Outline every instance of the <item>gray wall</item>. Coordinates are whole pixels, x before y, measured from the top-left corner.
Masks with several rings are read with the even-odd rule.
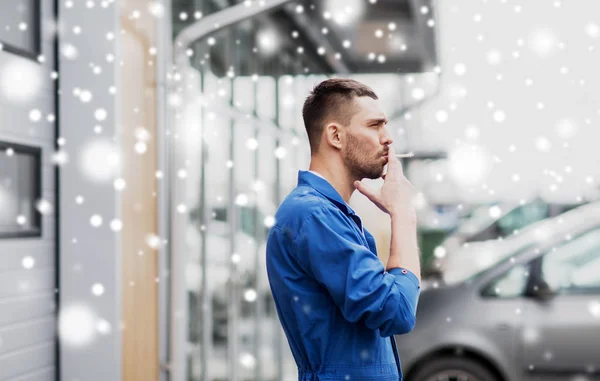
[[[51,213],[42,217],[42,237],[20,238],[0,238],[0,380],[39,381],[54,380],[56,359],[55,350],[56,318],[55,313],[55,216]],[[41,197],[55,206],[55,194],[54,167],[52,162],[55,126],[52,118],[48,121],[47,116],[54,113],[53,81],[51,75],[54,60],[53,43],[50,24],[42,22],[41,51],[45,62],[37,62],[31,58],[25,58],[8,51],[8,47],[0,51],[0,140],[41,148],[42,156],[42,170]],[[52,1],[42,1],[41,19],[47,21],[53,18]],[[1,2],[0,14],[8,14],[9,9],[15,8],[17,2]],[[29,117],[30,111],[35,109],[41,111],[41,120],[34,122]],[[15,30],[19,23],[13,18],[2,23],[2,28],[9,24]],[[33,258],[33,267],[27,268],[22,264],[25,257]],[[12,209],[7,205],[0,205],[0,209]],[[28,28],[35,27],[28,23]],[[23,74],[21,80],[18,73]]]

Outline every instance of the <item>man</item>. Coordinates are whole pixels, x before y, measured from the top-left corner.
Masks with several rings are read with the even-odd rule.
[[[275,216],[276,221],[267,239],[267,272],[278,315],[298,367],[299,380],[402,380],[402,372],[393,335],[407,333],[414,327],[418,296],[420,291],[420,267],[416,233],[416,213],[413,205],[414,189],[404,176],[400,163],[394,154],[392,137],[385,127],[387,121],[378,104],[376,94],[368,87],[351,79],[329,79],[316,86],[303,105],[303,118],[310,142],[311,158],[309,171],[298,171],[298,185],[281,204]],[[385,267],[378,257],[373,236],[363,228],[361,220],[347,203],[356,188],[384,212],[390,215],[392,231],[389,256]],[[365,178],[375,179],[385,178],[380,192],[374,192],[360,181]],[[387,174],[382,174],[387,163]]]

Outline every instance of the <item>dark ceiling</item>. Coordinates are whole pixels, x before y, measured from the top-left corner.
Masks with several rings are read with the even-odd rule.
[[[213,63],[222,68],[221,72],[235,60],[238,75],[250,75],[258,71],[272,75],[309,73],[314,74],[359,73],[414,73],[432,71],[437,64],[435,28],[428,25],[429,19],[435,21],[431,0],[378,0],[373,4],[368,0],[305,0],[294,1],[271,12],[236,26],[232,35],[245,42],[246,46],[240,45],[232,56],[231,47],[215,46],[209,50]],[[199,7],[205,15],[217,11],[227,5],[228,0],[175,0],[173,12],[174,34],[195,20],[182,21],[177,16],[181,10],[193,14]],[[252,51],[257,46],[256,39],[249,35],[265,27],[274,28],[280,39],[280,46],[276,55],[262,55]],[[337,17],[353,13],[339,9],[339,5],[358,4],[364,9],[360,16],[348,23],[340,23]],[[244,59],[249,55],[260,62],[253,64]],[[303,47],[303,53],[298,53],[298,47]],[[327,28],[327,33],[323,33],[323,28]],[[221,32],[222,37],[229,32]],[[335,9],[328,8],[335,4]]]
[[[293,3],[284,8],[289,17],[300,22],[315,35],[314,44],[326,41],[333,51],[342,53],[342,60],[349,71],[355,73],[384,72],[394,72],[398,73],[432,71],[437,64],[435,57],[435,27],[428,26],[427,21],[434,18],[431,0],[378,0],[373,4],[366,0],[358,1],[363,4],[363,14],[353,22],[340,25],[332,14],[328,20],[324,16],[328,10],[328,1],[322,1],[304,1],[304,13],[298,14]],[[323,26],[329,29],[327,35],[323,35],[320,31]],[[351,43],[348,48],[343,45],[344,40]],[[334,1],[340,5],[343,1]],[[422,7],[427,13],[421,12]],[[356,3],[356,0],[347,3]],[[344,11],[337,9],[338,13]]]

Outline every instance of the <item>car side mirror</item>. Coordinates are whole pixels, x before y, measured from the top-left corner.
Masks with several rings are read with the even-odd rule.
[[[550,299],[556,295],[556,294],[545,281],[540,281],[540,282],[533,286],[530,293],[531,296],[537,299],[545,301]]]

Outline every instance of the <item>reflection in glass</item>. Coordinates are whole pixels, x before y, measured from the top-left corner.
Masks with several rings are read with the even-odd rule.
[[[27,55],[36,58],[39,53],[39,8],[38,0],[13,0],[0,2],[0,39],[0,43],[4,45],[3,49]]]
[[[296,379],[296,366],[277,316],[266,273],[266,240],[278,203],[296,185],[298,168],[307,168],[310,154],[301,116],[302,98],[291,94],[308,92],[316,80],[326,77],[304,77],[304,69],[309,66],[309,57],[297,56],[295,42],[288,42],[272,56],[255,52],[257,32],[267,26],[263,19],[257,18],[220,30],[193,44],[189,57],[191,73],[182,75],[186,104],[179,126],[177,138],[186,151],[179,169],[187,170],[188,178],[175,180],[185,183],[188,218],[185,260],[188,312],[187,380],[279,380]],[[189,24],[196,11],[202,11],[205,16],[215,12],[217,5],[200,2],[176,2],[173,12],[174,33]]]
[[[484,292],[484,296],[492,296],[500,298],[518,297],[523,295],[527,283],[528,275],[528,266],[524,265],[516,265],[489,285]]]
[[[40,215],[36,208],[36,203],[40,196],[41,183],[40,174],[40,155],[39,150],[2,143],[0,143],[0,237],[9,237],[39,235],[41,227]]]
[[[600,291],[600,272],[597,271],[600,267],[600,229],[596,228],[571,240],[545,255],[543,260],[542,269],[544,280],[550,287],[554,291],[561,293],[586,293],[584,292],[596,293]]]

